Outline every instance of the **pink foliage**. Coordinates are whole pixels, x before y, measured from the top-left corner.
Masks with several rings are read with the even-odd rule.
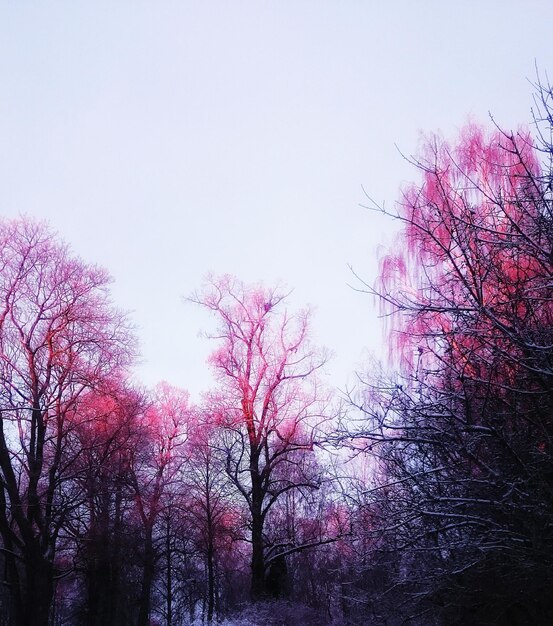
[[[108,289],[110,279],[106,272],[73,256],[67,246],[43,224],[21,217],[12,221],[0,220],[0,467],[1,482],[0,531],[3,546],[11,546],[19,573],[12,578],[15,606],[22,609],[17,623],[43,623],[52,599],[54,562],[57,549],[63,542],[61,528],[72,516],[77,528],[82,522],[73,517],[82,495],[79,491],[83,467],[92,470],[88,476],[91,482],[99,464],[113,451],[120,415],[111,398],[99,398],[100,389],[108,387],[108,381],[120,379],[135,356],[135,342],[123,314],[112,306]]]
[[[179,481],[193,410],[190,405],[188,392],[163,382],[157,385],[146,408],[137,418],[144,437],[144,446],[133,454],[132,472],[136,507],[145,527],[151,529],[158,518],[160,512],[171,498]]]
[[[108,448],[121,451],[121,447],[128,449],[137,445],[137,436],[135,424],[136,418],[143,409],[143,399],[140,393],[124,385],[120,379],[105,380],[101,386],[82,395],[70,415],[72,424],[78,434],[82,447],[86,449],[95,449],[105,456],[109,454]]]
[[[188,436],[189,426],[193,410],[189,402],[189,393],[185,390],[174,387],[165,382],[161,382],[155,388],[151,404],[144,413],[143,424],[148,433],[154,445],[154,458],[161,467],[170,462],[172,458],[179,449],[185,443]]]
[[[385,311],[391,312],[390,345],[392,356],[408,372],[419,366],[431,367],[437,355],[451,353],[451,358],[466,364],[466,373],[470,375],[471,357],[477,349],[482,357],[487,349],[482,339],[487,333],[491,337],[494,326],[511,324],[514,316],[522,320],[532,313],[536,323],[550,319],[552,312],[546,307],[529,309],[529,304],[543,285],[543,258],[540,237],[540,165],[529,133],[523,130],[509,136],[498,131],[486,133],[482,127],[470,123],[462,131],[456,145],[452,146],[437,136],[428,140],[417,163],[422,173],[422,182],[405,189],[398,213],[405,226],[398,244],[399,251],[381,258],[380,290]],[[469,311],[476,326],[463,331]]]
[[[18,220],[0,222],[0,329],[5,350],[12,346],[4,355],[5,380],[25,395],[24,389],[33,385],[33,376],[39,385],[38,392],[47,393],[47,387],[74,393],[76,386],[86,387],[128,366],[133,356],[133,340],[126,328],[124,317],[112,307],[107,289],[110,279],[103,269],[86,264],[71,255],[67,247],[48,231],[45,225],[22,218]]]
[[[217,315],[219,326],[215,336],[221,343],[208,360],[220,384],[219,390],[210,395],[209,404],[216,423],[228,426],[246,424],[252,441],[257,445],[270,434],[278,438],[285,439],[299,433],[296,425],[318,410],[321,397],[314,374],[325,360],[325,355],[311,347],[309,336],[310,310],[304,310],[292,315],[278,306],[286,296],[283,292],[260,285],[247,286],[228,275],[212,281],[197,301]]]

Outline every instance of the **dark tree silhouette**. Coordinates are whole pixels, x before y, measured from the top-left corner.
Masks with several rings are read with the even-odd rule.
[[[488,132],[473,124],[464,128],[455,146],[438,137],[429,138],[420,158],[414,162],[423,180],[405,191],[395,216],[403,225],[396,251],[382,259],[380,283],[373,289],[390,315],[391,352],[400,362],[402,376],[391,383],[371,382],[358,406],[368,418],[356,441],[377,455],[382,482],[372,493],[372,505],[381,522],[375,525],[374,539],[386,536],[387,545],[401,555],[391,580],[396,600],[401,591],[406,607],[402,617],[422,623],[543,624],[553,620],[551,593],[553,562],[553,447],[553,224],[551,144],[543,139],[551,136],[551,87],[540,86],[536,142],[528,131],[506,132],[496,128]]]

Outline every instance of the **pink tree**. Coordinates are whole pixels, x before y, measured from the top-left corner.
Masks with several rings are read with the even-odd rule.
[[[142,434],[142,444],[131,452],[130,466],[131,480],[134,491],[136,508],[143,530],[142,575],[139,602],[138,626],[146,626],[150,623],[152,586],[155,574],[156,554],[154,542],[156,528],[162,520],[161,514],[168,509],[171,496],[181,479],[184,445],[187,441],[191,412],[188,393],[162,382],[156,387],[151,404],[139,418]]]
[[[75,542],[78,579],[81,583],[80,603],[88,626],[113,626],[130,620],[136,601],[136,578],[140,573],[140,564],[137,558],[129,558],[130,554],[139,555],[140,535],[140,524],[132,514],[134,502],[134,491],[132,484],[131,460],[135,450],[143,446],[144,433],[139,419],[147,406],[144,394],[128,387],[120,380],[107,381],[81,397],[78,404],[79,419],[75,426],[79,456],[75,468],[75,489],[82,503],[69,514],[65,523]]]
[[[268,565],[265,528],[268,513],[283,494],[294,490],[318,488],[319,476],[305,460],[311,456],[328,398],[317,382],[317,372],[327,360],[325,353],[312,347],[309,338],[309,310],[291,314],[283,306],[286,295],[281,291],[260,286],[249,286],[228,276],[210,281],[201,294],[197,294],[191,299],[213,313],[218,320],[218,331],[212,336],[221,343],[210,359],[220,387],[209,399],[209,409],[225,437],[223,449],[226,473],[247,504],[252,548],[251,573],[251,593],[254,600],[266,594],[266,570]]]
[[[42,225],[25,219],[0,222],[0,530],[7,560],[9,585],[12,591],[17,623],[23,626],[43,626],[47,624],[53,589],[56,542],[71,503],[66,502],[64,484],[70,479],[79,451],[74,434],[74,424],[79,419],[78,400],[82,394],[107,377],[129,365],[134,349],[124,316],[112,307],[107,289],[109,277],[103,270],[80,261]]]
[[[391,346],[407,370],[415,368],[415,360],[429,370],[442,362],[445,354],[462,377],[484,378],[490,374],[497,384],[512,378],[516,370],[534,369],[536,330],[550,327],[553,320],[548,292],[551,268],[548,203],[544,193],[538,156],[528,132],[508,134],[498,131],[487,133],[479,126],[467,125],[454,147],[438,137],[429,139],[417,164],[422,173],[423,181],[406,189],[397,215],[404,225],[396,252],[383,258],[378,293],[386,313],[392,312]],[[502,362],[493,375],[490,366],[495,364]]]
[[[219,452],[221,447],[221,435],[216,424],[212,423],[208,412],[196,410],[186,449],[186,462],[183,475],[182,504],[189,526],[193,531],[197,548],[204,560],[206,573],[206,616],[208,624],[212,623],[215,612],[218,586],[218,563],[223,552],[228,550],[239,535],[240,512],[232,496],[229,483],[225,475],[225,465]]]
[[[553,615],[549,592],[553,541],[539,529],[550,528],[553,518],[550,494],[553,429],[553,360],[553,218],[551,198],[551,168],[543,167],[532,137],[526,130],[509,133],[468,124],[453,145],[436,136],[427,141],[417,162],[422,180],[406,189],[394,215],[403,225],[398,246],[383,259],[380,285],[375,290],[392,322],[391,343],[393,357],[400,357],[404,377],[400,383],[376,382],[360,408],[370,417],[359,443],[379,456],[384,482],[372,495],[383,520],[380,530],[405,564],[407,594],[422,601],[419,610],[430,597],[442,623],[488,621],[490,613],[504,622],[529,623],[537,612],[542,620]],[[550,157],[553,149],[546,143],[540,147]],[[550,122],[544,136],[551,136]]]

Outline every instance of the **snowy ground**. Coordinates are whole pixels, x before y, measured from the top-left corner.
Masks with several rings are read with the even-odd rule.
[[[339,626],[340,621],[333,621],[328,614],[321,614],[301,604],[281,601],[275,601],[246,606],[233,617],[226,618],[218,622],[218,626],[321,626],[328,625]],[[194,621],[190,626],[205,626],[201,619]]]

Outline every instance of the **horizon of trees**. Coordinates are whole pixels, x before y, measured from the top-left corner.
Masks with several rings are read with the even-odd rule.
[[[188,299],[211,314],[214,384],[195,406],[185,390],[163,383],[145,390],[131,378],[138,345],[128,318],[110,300],[108,273],[77,258],[47,226],[27,218],[0,221],[0,626],[127,626],[211,624],[241,613],[243,623],[286,624],[539,625],[553,623],[553,380],[553,88],[537,79],[533,128],[509,132],[468,123],[454,143],[431,135],[413,163],[421,177],[404,191],[391,216],[402,226],[394,249],[382,257],[378,282],[363,287],[379,301],[387,320],[391,370],[374,364],[347,398],[338,398],[318,377],[329,355],[310,341],[311,311],[289,309],[285,289],[247,284],[231,276],[212,277]]]

